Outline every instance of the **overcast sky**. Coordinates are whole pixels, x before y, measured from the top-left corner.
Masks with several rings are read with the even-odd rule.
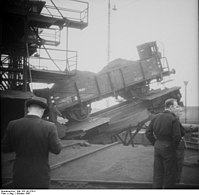
[[[137,60],[138,56],[136,46],[143,43],[157,40],[164,50],[164,54],[168,60],[170,68],[174,68],[177,73],[173,76],[174,80],[169,86],[181,86],[182,90],[181,91],[184,99],[184,85],[183,81],[189,81],[187,88],[187,104],[191,106],[199,105],[198,90],[199,86],[198,81],[198,9],[197,0],[111,0],[111,8],[113,8],[115,4],[117,11],[111,10],[111,23],[110,27],[111,31],[111,37],[110,56],[111,60],[118,58]],[[107,52],[108,6],[108,0],[88,0],[89,4],[89,22],[88,27],[83,30],[69,30],[69,48],[78,51],[78,69],[97,72],[103,68],[107,63]]]
[[[181,86],[182,100],[184,101],[185,94],[184,89],[185,89],[183,81],[188,81],[187,92],[187,106],[199,106],[199,88],[198,51],[198,9],[197,0],[110,0],[111,4],[111,20],[110,27],[111,33],[110,56],[110,60],[121,58],[129,60],[137,60],[139,59],[136,47],[138,45],[146,42],[157,41],[164,51],[164,56],[166,56],[170,67],[176,69],[176,74],[171,78],[175,79],[166,86]],[[108,24],[108,0],[86,0],[89,4],[89,20],[88,27],[82,30],[74,29],[69,29],[69,40],[68,49],[78,51],[78,69],[94,72],[100,71],[107,63],[107,46]],[[65,45],[66,29],[62,30],[62,41],[61,46]],[[55,4],[59,2],[63,5],[71,1],[61,0],[54,0]],[[112,8],[116,6],[117,10],[113,12]]]

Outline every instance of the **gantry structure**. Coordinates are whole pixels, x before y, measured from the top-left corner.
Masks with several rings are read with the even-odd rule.
[[[0,87],[1,109],[1,135],[3,135],[9,121],[18,118],[23,117],[26,111],[24,107],[24,101],[32,96],[37,95],[31,86],[32,83],[54,83],[59,80],[69,78],[75,75],[77,67],[77,51],[73,51],[69,50],[69,33],[70,29],[77,29],[82,30],[88,26],[88,16],[89,6],[87,2],[75,0],[20,0],[3,0],[1,3],[0,32]]]
[[[68,48],[68,29],[72,28],[75,29],[84,29],[88,24],[88,11],[89,7],[87,2],[70,0],[49,0],[45,1],[37,0],[4,0],[2,3],[2,12],[0,34],[0,53],[1,57],[0,68],[1,79],[0,84],[0,91],[11,90],[15,90],[30,91],[30,83],[35,82],[51,83],[57,80],[74,74],[77,67],[77,51],[70,51]],[[64,29],[66,29],[65,44],[61,43],[61,36]]]

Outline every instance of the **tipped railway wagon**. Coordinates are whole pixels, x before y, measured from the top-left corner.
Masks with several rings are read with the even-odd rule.
[[[87,118],[90,112],[91,112],[90,103],[103,98],[111,96],[120,96],[127,100],[131,100],[134,98],[141,98],[145,97],[149,94],[150,90],[150,85],[153,81],[158,82],[162,81],[164,77],[176,72],[174,70],[170,71],[168,63],[166,57],[162,57],[160,53],[156,41],[150,42],[137,46],[137,48],[140,59],[136,61],[133,61],[121,59],[117,59],[111,62],[98,73],[97,74],[89,72],[82,72],[78,71],[75,77],[58,82],[54,85],[50,91],[52,97],[58,109],[62,114],[62,115],[70,120],[81,121]]]

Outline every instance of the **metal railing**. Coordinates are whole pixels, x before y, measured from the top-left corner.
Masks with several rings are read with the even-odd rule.
[[[59,71],[66,72],[71,75],[76,74],[77,66],[77,51],[68,50],[49,48],[41,48],[32,56],[30,56],[30,60],[29,62],[32,69],[46,70]]]
[[[42,41],[45,45],[58,46],[60,43],[61,36],[61,32],[59,28],[54,27],[54,28],[52,27],[47,29],[39,28],[39,32],[38,35],[42,40]]]
[[[74,21],[88,23],[88,9],[89,5],[87,2],[70,0],[62,0],[56,1],[56,5],[52,0],[47,0],[45,5],[41,13],[41,15],[52,17],[54,17],[66,19]]]

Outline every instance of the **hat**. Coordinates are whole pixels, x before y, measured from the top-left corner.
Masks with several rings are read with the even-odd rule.
[[[26,101],[25,105],[27,106],[25,107],[29,107],[31,105],[38,105],[45,109],[45,114],[47,114],[49,110],[49,108],[47,104],[47,100],[44,98],[35,96],[33,97],[32,97]]]

